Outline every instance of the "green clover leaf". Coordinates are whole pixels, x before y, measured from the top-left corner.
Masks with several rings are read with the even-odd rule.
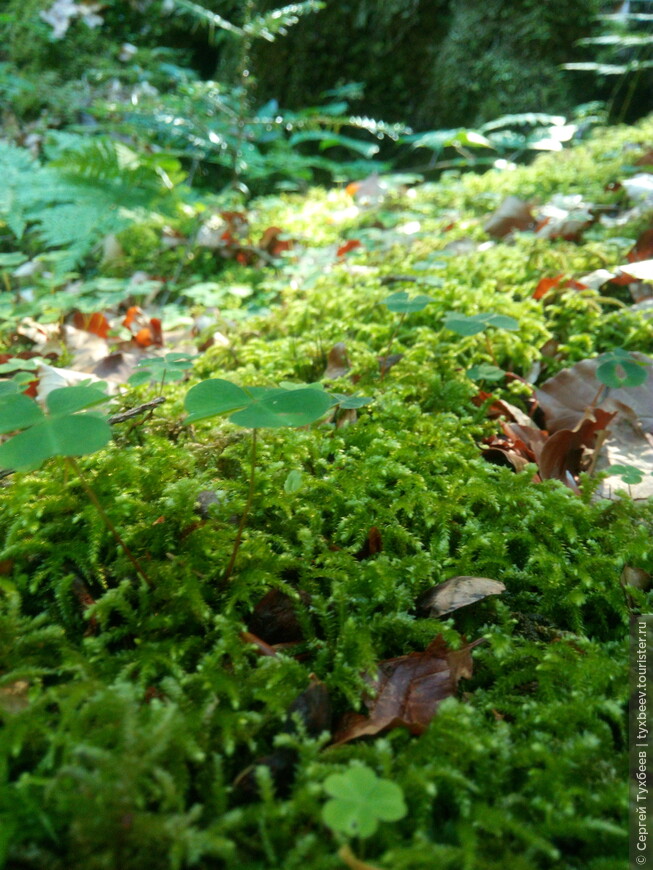
[[[186,370],[192,368],[192,360],[196,357],[183,353],[169,353],[162,357],[155,357],[139,361],[136,371],[129,377],[127,382],[133,386],[139,386],[151,381],[175,382],[182,379]]]
[[[228,414],[231,422],[241,426],[254,429],[259,428],[299,427],[308,425],[323,416],[337,401],[321,388],[295,386],[291,389],[259,387],[241,388],[231,382],[220,379],[208,379],[191,388],[185,397],[185,407],[189,414],[185,422],[190,423],[213,416]]]
[[[611,465],[607,470],[612,475],[616,475],[620,477],[622,481],[628,485],[636,485],[640,483],[644,480],[644,473],[635,466],[624,464]]]
[[[609,387],[614,388],[639,386],[645,382],[648,376],[647,363],[636,359],[632,354],[621,348],[617,348],[610,352],[603,354],[599,357],[599,364],[596,371],[596,376],[599,381]]]
[[[480,333],[490,326],[511,331],[518,329],[518,321],[510,316],[489,312],[472,315],[465,315],[458,312],[446,312],[444,319],[444,326],[459,335],[464,336],[471,336]]]
[[[22,430],[0,446],[0,467],[20,471],[33,471],[53,456],[75,457],[93,453],[105,446],[111,438],[111,429],[106,419],[95,414],[78,413],[109,399],[97,386],[79,385],[60,388],[52,391],[46,397],[47,415],[36,401],[21,393],[11,392],[0,393],[0,433]]]
[[[354,766],[344,773],[331,775],[325,780],[324,789],[331,797],[323,807],[322,816],[324,823],[333,830],[349,836],[370,837],[377,829],[379,821],[395,821],[405,816],[407,812],[402,790],[399,786],[388,780],[378,778],[374,771],[364,766]]]
[[[405,314],[418,312],[422,310],[433,301],[433,298],[427,295],[421,294],[411,298],[406,291],[398,291],[381,300],[380,304],[384,304],[391,312]]]

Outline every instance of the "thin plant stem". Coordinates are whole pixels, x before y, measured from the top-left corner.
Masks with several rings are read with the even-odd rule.
[[[489,354],[492,361],[495,366],[499,367],[497,361],[489,336],[486,332],[484,336],[485,340],[487,349]]]
[[[385,358],[389,356],[391,352],[393,343],[396,336],[404,321],[406,316],[406,312],[403,312],[397,322],[396,322],[389,339],[385,354]],[[382,367],[381,374],[381,380],[383,380],[388,369]]]
[[[249,488],[247,500],[239,524],[231,556],[223,577],[224,582],[229,581],[232,573],[240,546],[244,529],[253,500],[255,485],[256,452],[257,436],[257,428],[252,429],[252,438],[251,447]]]
[[[105,525],[136,571],[142,578],[151,589],[154,584],[140,564],[118,532],[111,520],[106,513],[95,493],[83,475],[75,459],[71,457],[66,457],[66,463],[73,469],[89,499],[96,509]]]

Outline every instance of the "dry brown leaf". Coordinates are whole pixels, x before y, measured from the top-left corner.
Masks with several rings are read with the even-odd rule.
[[[303,640],[303,632],[296,614],[297,607],[306,607],[311,603],[310,595],[301,589],[298,593],[299,601],[276,589],[271,589],[260,600],[256,606],[248,622],[248,630],[259,637],[270,645],[280,643],[295,642]]]
[[[593,448],[595,440],[596,433],[607,428],[609,424],[615,415],[596,408],[593,413],[587,417],[573,430],[565,429],[559,430],[551,435],[545,442],[540,452],[538,464],[542,479],[557,479],[567,483],[570,475],[575,476],[581,471],[581,462],[585,448]]]
[[[405,354],[397,353],[399,354],[392,354],[385,356],[380,356],[377,358],[381,375],[384,376],[391,368],[402,360]]]
[[[415,734],[420,734],[425,730],[443,700],[456,692],[458,680],[461,676],[471,677],[472,670],[471,649],[483,641],[476,641],[455,652],[449,649],[440,634],[423,652],[413,653],[384,661],[379,664],[377,674],[368,680],[376,692],[375,696],[365,700],[369,716],[351,713],[344,717],[334,738],[334,744],[341,744],[363,736],[371,736],[395,727],[403,727]]]
[[[617,417],[615,421],[610,427],[610,435],[603,445],[600,457],[596,467],[596,471],[604,471],[615,465],[634,466],[645,476],[641,482],[627,485],[619,475],[613,474],[603,480],[598,490],[599,494],[607,498],[613,498],[617,491],[627,491],[635,500],[653,497],[653,435],[643,431],[626,418]]]
[[[603,386],[596,377],[598,359],[583,360],[572,367],[564,370],[542,384],[534,393],[544,414],[548,431],[553,432],[563,429],[574,429],[585,416],[586,409],[593,405]],[[606,398],[598,403],[601,408],[611,413],[615,412],[637,422],[645,432],[653,433],[653,378],[649,377],[645,383],[638,387],[612,388]],[[643,354],[635,352],[632,357],[649,365],[653,364],[653,359]]]
[[[503,238],[513,230],[525,230],[532,226],[534,220],[529,203],[513,195],[505,199],[484,225],[484,229],[487,234],[495,238]]]
[[[29,706],[28,692],[29,690],[29,683],[24,680],[19,680],[4,686],[0,687],[0,710],[8,714],[18,714]]]
[[[338,342],[331,349],[328,354],[326,368],[323,374],[323,379],[332,380],[342,377],[348,373],[351,367],[348,358],[346,345],[342,342]]]
[[[501,594],[505,589],[505,585],[499,581],[488,578],[462,575],[453,577],[434,587],[421,596],[418,603],[420,610],[429,610],[429,615],[434,617],[441,616],[476,602],[490,595]]]

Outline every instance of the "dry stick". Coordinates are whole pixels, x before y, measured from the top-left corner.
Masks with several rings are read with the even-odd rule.
[[[244,528],[253,499],[254,494],[255,474],[256,452],[257,429],[255,427],[252,431],[251,467],[250,472],[248,497],[238,528],[234,545],[229,562],[223,577],[223,581],[226,582],[230,579],[235,563],[241,541]]]
[[[86,480],[74,458],[70,457],[66,457],[66,461],[73,470],[79,479],[87,495],[99,514],[107,528],[110,532],[119,546],[132,564],[134,568],[150,588],[154,586],[153,582],[148,576],[128,547],[109,518],[93,490]]]
[[[159,396],[154,399],[120,414],[109,417],[107,422],[111,425],[119,423],[125,422],[141,414],[154,409],[155,408],[166,401],[165,397]]]

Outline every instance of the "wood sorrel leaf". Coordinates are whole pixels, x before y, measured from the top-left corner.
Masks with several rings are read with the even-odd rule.
[[[421,311],[429,304],[434,301],[432,297],[422,294],[411,298],[406,291],[399,291],[390,295],[381,301],[388,309],[394,313],[413,313]]]
[[[393,821],[404,817],[407,811],[402,790],[399,786],[388,780],[378,778],[375,772],[366,766],[355,766],[341,774],[331,774],[324,782],[325,791],[333,798],[324,805],[322,816],[328,827],[350,836],[368,837],[376,831],[379,821]]]
[[[108,398],[105,393],[94,386],[69,386],[53,390],[46,396],[46,405],[50,414],[54,417],[71,414],[81,410],[107,401]]]
[[[230,412],[246,406],[251,402],[253,396],[236,385],[223,379],[208,379],[191,388],[185,398],[184,405],[189,414],[185,422],[189,424],[200,420]]]
[[[458,312],[447,312],[444,318],[444,326],[457,334],[464,336],[471,336],[480,333],[490,326],[505,329],[512,331],[518,329],[519,323],[512,317],[491,312],[482,313],[468,316]]]
[[[274,390],[256,398],[246,407],[230,416],[231,422],[250,428],[265,428],[298,427],[308,425],[323,416],[336,402],[329,394],[321,390],[308,388],[285,391]]]
[[[79,415],[45,418],[39,422],[12,438],[0,446],[0,467],[21,471],[32,470],[39,467],[44,461],[55,456],[80,456],[95,452],[105,446],[111,438],[111,429],[106,420],[96,415]]]
[[[0,434],[22,429],[37,423],[44,418],[44,413],[35,401],[22,393],[7,393],[0,398]]]

